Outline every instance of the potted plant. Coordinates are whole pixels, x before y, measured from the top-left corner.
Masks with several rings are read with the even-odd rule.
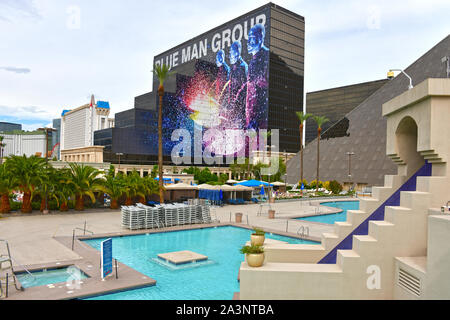
[[[253,245],[249,246],[245,246],[240,249],[241,253],[246,255],[246,259],[247,263],[250,267],[260,267],[263,265],[264,259],[264,250],[262,246],[256,246]]]
[[[255,228],[253,229],[253,233],[251,236],[251,245],[256,246],[261,246],[264,244],[265,238],[265,232],[261,229]]]

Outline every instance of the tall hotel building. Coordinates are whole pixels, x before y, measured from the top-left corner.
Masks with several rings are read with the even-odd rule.
[[[185,42],[154,57],[154,65],[167,64],[174,73],[164,84],[165,92],[163,103],[163,143],[164,163],[171,163],[171,151],[179,141],[173,141],[172,135],[176,129],[183,129],[193,136],[196,131],[203,134],[203,150],[210,144],[216,154],[228,155],[239,148],[237,145],[230,146],[216,141],[205,141],[206,130],[213,129],[223,133],[229,129],[255,130],[264,129],[279,129],[279,150],[293,153],[299,150],[299,142],[298,121],[294,112],[303,110],[304,76],[304,45],[305,23],[304,17],[273,4],[269,3]],[[136,97],[134,108],[115,115],[115,127],[94,132],[95,145],[104,146],[104,161],[116,163],[118,159],[116,154],[121,153],[121,163],[148,164],[157,163],[158,145],[157,116],[158,99],[157,92],[159,84],[158,79],[154,75],[152,91]]]

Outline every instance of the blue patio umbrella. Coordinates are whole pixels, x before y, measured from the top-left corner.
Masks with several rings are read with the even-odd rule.
[[[164,178],[163,176],[163,181],[171,181],[171,179],[169,178]],[[157,177],[153,179],[155,179],[155,180],[159,181],[159,177]]]
[[[264,187],[262,186],[260,191],[260,195],[264,195],[265,193]]]
[[[223,192],[224,191],[220,190],[219,195],[219,200],[223,200]]]
[[[257,180],[249,180],[244,182],[238,183],[235,185],[240,185],[250,187],[258,187],[262,185],[265,186],[271,186],[273,185],[266,182]]]

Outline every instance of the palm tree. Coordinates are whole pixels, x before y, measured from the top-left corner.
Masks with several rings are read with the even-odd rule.
[[[138,196],[142,198],[145,198],[145,194],[144,187],[142,180],[142,179],[135,169],[133,172],[127,176],[124,177],[124,191],[126,195],[126,200],[125,205],[129,206],[133,204],[134,199]]]
[[[102,183],[102,178],[99,177],[100,171],[90,166],[81,165],[74,163],[69,163],[70,169],[70,183],[73,185],[76,202],[75,206],[75,210],[80,211],[84,211],[84,203],[83,196],[88,195],[94,204],[96,200],[94,193],[100,190]]]
[[[159,192],[159,185],[157,181],[156,183],[156,180],[150,176],[146,176],[148,177],[143,178],[143,182],[144,188],[146,195],[158,194]],[[163,190],[164,192],[164,189]]]
[[[320,142],[322,127],[323,124],[331,120],[323,116],[313,116],[313,118],[317,125],[318,129],[317,148],[317,169],[316,182],[317,180],[316,188],[316,192],[318,192],[319,186],[319,168],[320,148]]]
[[[39,177],[39,183],[36,188],[33,192],[33,198],[35,195],[39,195],[41,199],[40,211],[46,213],[43,211],[48,211],[48,202],[50,198],[55,199],[58,203],[58,198],[56,194],[56,190],[58,189],[57,170],[50,166],[46,165],[43,170],[42,173]]]
[[[159,187],[160,203],[164,203],[163,186],[163,156],[162,133],[162,112],[163,106],[164,86],[164,82],[173,72],[169,72],[169,67],[165,64],[155,65],[153,72],[155,73],[159,81],[158,93],[159,97],[158,120],[158,142],[159,146],[158,153],[158,158],[159,180]]]
[[[75,193],[75,189],[73,184],[71,181],[71,173],[69,169],[61,169],[56,172],[57,188],[55,193],[59,200],[60,211],[63,212],[68,211],[69,207],[68,208],[68,203],[70,198],[74,197]]]
[[[106,179],[103,184],[100,188],[103,192],[110,196],[111,200],[110,207],[111,209],[115,210],[119,208],[119,204],[118,201],[123,194],[124,194],[126,187],[124,179],[120,173],[116,176],[108,174],[106,177]]]
[[[303,185],[303,183],[303,136],[303,130],[305,121],[312,116],[312,114],[300,112],[296,112],[296,114],[300,122],[299,131],[300,129],[300,180]]]
[[[21,192],[23,192],[23,201],[21,211],[23,213],[31,213],[32,209],[31,204],[33,191],[40,182],[40,178],[44,170],[46,163],[44,158],[34,156],[28,157],[26,155],[18,156],[13,155],[6,160],[5,164],[7,169],[17,180],[17,184]]]
[[[14,176],[9,173],[5,165],[4,164],[0,164],[0,192],[1,200],[0,213],[9,213],[11,209],[10,206],[9,199],[9,195],[13,189],[17,186],[17,182]]]

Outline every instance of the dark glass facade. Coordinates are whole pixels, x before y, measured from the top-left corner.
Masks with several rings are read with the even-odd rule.
[[[0,132],[10,132],[18,130],[22,130],[22,126],[21,124],[17,124],[5,122],[0,122]]]
[[[300,16],[275,5],[272,5],[271,9],[270,40],[271,44],[270,51],[269,94],[269,129],[279,129],[280,137],[280,142],[279,151],[296,152],[300,149],[299,132],[299,124],[295,112],[303,110],[304,78],[304,45],[305,23],[304,18]]]

